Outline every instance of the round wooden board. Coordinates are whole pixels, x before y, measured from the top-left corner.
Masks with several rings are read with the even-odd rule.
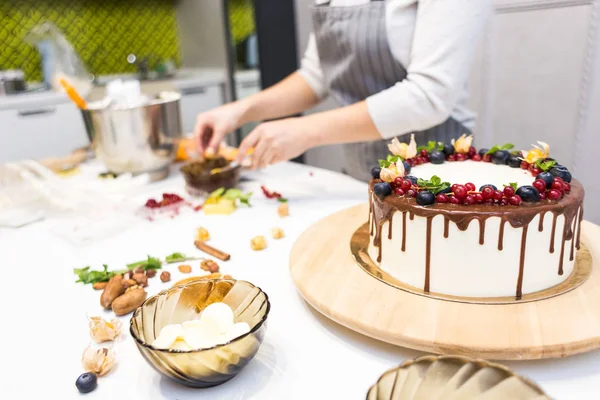
[[[581,240],[587,245],[594,263],[590,277],[580,287],[559,296],[534,302],[503,305],[470,304],[435,299],[406,292],[375,279],[358,266],[350,251],[350,239],[355,230],[367,220],[368,205],[359,205],[326,217],[309,228],[299,237],[292,250],[290,258],[291,275],[298,290],[308,303],[327,317],[348,328],[376,339],[404,347],[439,354],[453,354],[497,360],[519,360],[563,357],[600,348],[600,227],[584,221]]]

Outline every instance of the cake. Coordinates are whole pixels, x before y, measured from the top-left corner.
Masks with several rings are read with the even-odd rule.
[[[576,252],[579,248],[584,194],[583,186],[572,177],[568,169],[549,157],[549,146],[542,142],[529,151],[514,151],[511,143],[477,151],[471,144],[472,136],[464,136],[451,143],[430,143],[417,149],[413,136],[409,145],[394,139],[389,146],[391,154],[372,170],[373,178],[369,185],[369,222],[370,230],[369,255],[379,268],[404,284],[431,293],[463,297],[513,297],[520,300],[523,295],[538,292],[559,284],[567,279],[574,270]]]

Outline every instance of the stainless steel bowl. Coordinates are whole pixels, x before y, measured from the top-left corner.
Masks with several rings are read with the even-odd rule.
[[[159,94],[159,96],[144,106],[127,108],[119,107],[97,107],[90,105],[87,109],[82,111],[87,133],[97,157],[103,161],[110,172],[119,173],[149,173],[152,180],[159,180],[168,176],[169,166],[173,161],[176,155],[178,141],[183,135],[180,110],[180,94],[168,92]]]

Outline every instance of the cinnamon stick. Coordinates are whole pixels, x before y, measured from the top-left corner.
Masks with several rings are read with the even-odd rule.
[[[232,257],[228,254],[212,247],[201,241],[195,241],[194,243],[197,248],[202,251],[218,259],[223,261],[227,261]]]

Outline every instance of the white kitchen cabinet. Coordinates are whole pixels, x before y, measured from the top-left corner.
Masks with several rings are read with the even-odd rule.
[[[189,135],[193,132],[197,114],[209,110],[218,106],[222,105],[224,100],[223,95],[223,85],[214,85],[212,86],[202,86],[181,88],[181,105],[182,121],[185,134]]]
[[[236,86],[236,95],[238,99],[243,99],[251,96],[261,91],[260,77],[258,71],[254,70],[248,71],[240,71],[235,74]],[[257,122],[244,124],[241,129],[242,137],[244,137],[250,133],[258,124]]]
[[[82,117],[79,111],[72,103],[68,103],[37,106],[29,105],[16,109],[8,109],[0,110],[0,162],[15,161],[26,159],[41,159],[49,157],[66,156],[77,148],[87,146],[89,142]]]

